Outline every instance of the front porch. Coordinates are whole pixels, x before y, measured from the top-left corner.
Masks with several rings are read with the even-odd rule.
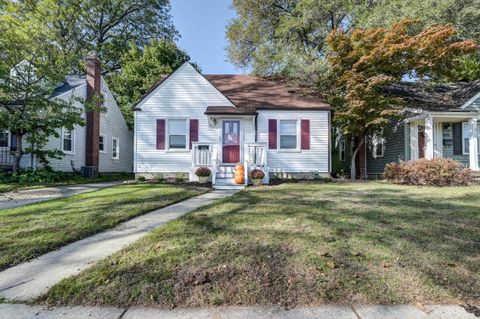
[[[263,181],[264,185],[269,183],[269,169],[267,165],[267,145],[262,143],[246,143],[239,146],[240,151],[239,158],[243,160],[237,162],[243,164],[244,168],[244,184],[238,184],[234,182],[235,172],[235,167],[236,163],[225,163],[225,157],[221,156],[221,148],[226,146],[221,144],[203,143],[202,142],[192,143],[192,168],[189,175],[189,181],[198,181],[198,177],[195,174],[196,169],[200,167],[208,167],[211,171],[211,181],[214,188],[219,189],[240,189],[250,184],[249,173],[254,169],[260,169],[264,171],[265,175]]]
[[[479,171],[479,114],[475,112],[440,112],[436,113],[425,113],[408,120],[410,127],[409,135],[410,143],[410,159],[414,160],[422,158],[430,159],[437,158],[448,158],[456,160],[462,163],[474,171]]]

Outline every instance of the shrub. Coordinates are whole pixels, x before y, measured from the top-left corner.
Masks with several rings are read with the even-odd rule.
[[[249,177],[252,179],[263,179],[265,177],[265,173],[260,169],[254,169],[250,172]]]
[[[465,167],[459,162],[449,159],[437,158],[432,160],[421,159],[413,161],[403,161],[399,163],[393,163],[387,164],[384,174],[384,178],[396,184],[415,185],[451,186],[469,185],[473,179],[471,170]]]
[[[195,172],[196,176],[201,177],[207,177],[211,175],[211,170],[209,168],[205,167],[199,167]]]
[[[140,182],[145,182],[146,180],[145,176],[140,176],[136,179]]]
[[[75,175],[74,173],[58,172],[46,169],[39,169],[35,170],[31,169],[25,169],[16,174],[17,175],[9,174],[4,175],[0,178],[2,183],[13,183],[21,185],[47,184],[51,184],[64,181],[68,181],[77,179],[81,179],[81,175]]]

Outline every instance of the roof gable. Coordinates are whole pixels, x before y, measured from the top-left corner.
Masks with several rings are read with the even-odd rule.
[[[477,94],[464,104],[461,108],[462,110],[469,111],[479,111],[480,109],[480,92]]]
[[[163,77],[153,85],[133,107],[135,111],[141,110],[142,108],[152,97],[160,94],[161,90],[166,89],[177,90],[181,89],[185,92],[188,92],[191,97],[201,99],[202,95],[207,96],[213,94],[221,97],[222,101],[221,106],[234,107],[233,103],[213,85],[189,63],[186,62],[169,75]],[[181,86],[178,82],[182,82]]]

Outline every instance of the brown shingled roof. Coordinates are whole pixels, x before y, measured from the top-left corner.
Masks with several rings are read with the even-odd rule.
[[[313,94],[308,94],[303,90],[298,88],[294,88],[283,82],[277,81],[255,76],[245,75],[215,75],[204,75],[206,79],[210,82],[223,94],[232,101],[233,104],[240,108],[248,107],[258,109],[291,109],[314,110],[330,110],[331,106],[325,102],[322,98]]]
[[[246,75],[211,74],[203,76],[237,107],[245,110],[231,110],[226,107],[208,107],[206,111],[210,114],[221,114],[216,112],[226,112],[224,114],[254,114],[257,109],[309,110],[330,110],[331,106],[322,98],[318,95],[308,92],[304,89],[292,87],[285,82],[256,76]],[[172,74],[162,76],[143,96],[133,107],[134,111],[139,103],[152,92]]]

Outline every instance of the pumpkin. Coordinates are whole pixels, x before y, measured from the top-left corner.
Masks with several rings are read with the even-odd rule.
[[[244,176],[242,175],[237,175],[236,173],[234,180],[236,184],[244,184],[245,180]]]
[[[236,175],[238,173],[243,175],[244,173],[244,165],[243,165],[239,163],[235,166],[235,171]]]

